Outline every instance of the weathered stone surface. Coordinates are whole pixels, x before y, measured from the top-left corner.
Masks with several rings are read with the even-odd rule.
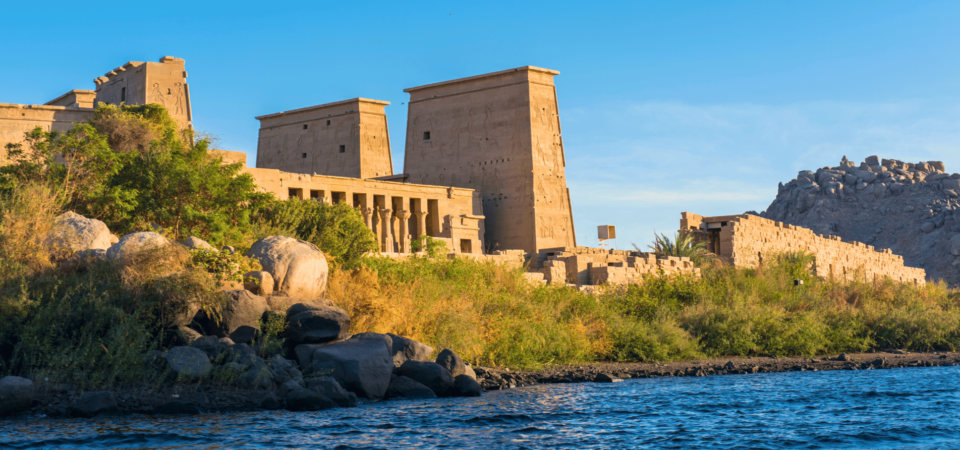
[[[324,376],[311,378],[304,380],[308,389],[314,389],[326,397],[332,400],[341,407],[356,407],[356,399],[349,395],[348,391],[343,388],[333,377]]]
[[[456,377],[465,373],[465,365],[462,359],[453,350],[447,349],[443,349],[436,359],[436,363],[448,370],[453,377]]]
[[[172,372],[179,376],[193,378],[203,377],[209,374],[212,368],[209,358],[206,353],[197,348],[182,346],[177,346],[169,350],[164,357]]]
[[[121,261],[134,256],[140,252],[169,245],[169,241],[160,234],[153,232],[135,232],[124,236],[115,244],[108,248],[106,254],[107,258],[117,261]]]
[[[286,395],[286,408],[291,411],[314,411],[337,408],[337,404],[314,390],[301,388],[290,392]]]
[[[47,246],[52,249],[64,251],[70,253],[86,250],[106,250],[112,245],[111,240],[112,235],[104,222],[96,219],[87,218],[71,211],[67,211],[56,218],[47,241]]]
[[[319,374],[331,376],[346,389],[359,395],[371,399],[378,399],[383,397],[389,384],[393,368],[393,360],[382,340],[372,339],[353,339],[335,343],[318,348],[312,353],[310,368],[304,372],[308,375],[313,374]]]
[[[276,394],[272,392],[267,392],[264,396],[260,403],[260,407],[265,410],[277,410],[282,407],[279,398]]]
[[[438,397],[446,395],[447,391],[453,387],[453,378],[449,371],[440,365],[432,362],[424,362],[408,360],[400,367],[399,371],[400,375],[410,378],[430,388]]]
[[[394,376],[390,383],[389,387],[386,393],[386,398],[397,398],[422,399],[437,398],[436,394],[433,390],[422,384],[406,376]]]
[[[449,391],[447,395],[461,397],[472,397],[479,396],[483,393],[483,389],[479,383],[475,379],[470,377],[467,375],[460,375],[454,378],[453,388]]]
[[[203,337],[200,333],[193,329],[185,326],[177,326],[177,332],[182,342],[192,346],[199,339]]]
[[[119,413],[117,402],[113,394],[108,391],[101,391],[97,392],[86,392],[71,405],[70,410],[70,414],[75,417],[83,417],[88,418],[103,414],[114,414]]]
[[[476,380],[477,378],[476,372],[474,370],[471,365],[467,364],[469,365],[465,365],[465,370],[464,374]]]
[[[190,346],[199,349],[205,353],[208,357],[212,359],[217,357],[230,345],[215,336],[204,336],[195,340]]]
[[[225,292],[229,298],[225,308],[221,313],[221,320],[216,325],[217,336],[228,337],[236,343],[251,343],[259,332],[258,322],[269,308],[267,300],[246,290],[235,290]]]
[[[273,380],[274,375],[264,362],[258,361],[237,378],[237,385],[245,388],[256,389],[274,389],[276,385]]]
[[[929,233],[933,231],[936,227],[934,223],[929,221],[922,223],[920,229],[925,233]]]
[[[208,250],[216,252],[218,251],[205,240],[198,238],[194,236],[189,236],[182,244],[188,248],[193,249],[199,249]]]
[[[333,341],[345,337],[350,328],[350,319],[347,313],[342,309],[334,307],[320,307],[316,306],[289,317],[288,321],[288,332],[291,340],[297,343],[319,343]]]
[[[392,353],[395,367],[400,367],[406,360],[425,361],[429,361],[429,358],[433,351],[433,348],[412,339],[393,334],[387,334],[391,339]]]
[[[263,270],[269,272],[273,278],[275,283],[274,290],[285,292],[293,297],[316,299],[325,297],[328,270],[328,266],[325,257],[318,247],[308,242],[281,236],[270,236],[256,242],[248,252],[247,256],[255,258],[260,261]]]
[[[252,271],[244,274],[243,277],[245,289],[255,294],[263,296],[269,296],[273,294],[275,282],[272,276],[269,272],[263,271]],[[274,308],[271,303],[271,310],[286,309],[284,308]]]
[[[0,379],[0,417],[24,413],[30,406],[35,394],[35,388],[31,380],[15,376],[7,376]]]
[[[305,383],[301,380],[289,380],[279,386],[277,390],[277,393],[280,398],[285,398],[288,393],[305,387]]]

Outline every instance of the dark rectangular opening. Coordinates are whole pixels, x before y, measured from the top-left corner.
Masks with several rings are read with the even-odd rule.
[[[302,199],[302,189],[290,188],[288,191],[289,198],[295,198]]]
[[[339,153],[345,153],[345,145],[340,145],[339,148]]]
[[[121,90],[121,102],[124,102],[125,100],[125,87],[122,87]]]
[[[429,131],[425,131],[423,134],[423,140],[430,140],[430,133]]]
[[[313,199],[321,199],[323,196],[323,191],[319,190],[310,190],[310,198]]]
[[[353,194],[353,205],[355,208],[359,208],[367,206],[366,205],[366,194]]]
[[[329,120],[328,121],[327,119],[326,124],[328,127],[331,123],[331,121]]]
[[[302,153],[302,158],[305,158],[303,159],[307,158],[307,153]]]
[[[347,196],[345,192],[332,192],[332,203],[337,204],[335,203],[340,203],[346,201]]]
[[[460,242],[460,247],[461,253],[468,253],[466,254],[472,253],[472,241],[469,239],[461,239]]]
[[[303,129],[308,129],[308,125],[306,124],[304,124],[303,127]]]
[[[428,236],[435,237],[439,235],[440,222],[438,206],[438,200],[428,200],[428,204],[426,222],[426,233]]]

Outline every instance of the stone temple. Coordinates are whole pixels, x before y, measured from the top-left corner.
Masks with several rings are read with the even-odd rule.
[[[390,102],[360,97],[258,116],[260,124],[255,167],[248,167],[245,152],[220,151],[225,163],[241,163],[260,188],[282,199],[297,198],[333,203],[345,202],[358,209],[377,238],[382,253],[397,256],[413,252],[412,241],[426,235],[444,242],[451,254],[526,265],[529,278],[545,282],[584,286],[635,282],[650,274],[700,273],[687,258],[657,257],[651,253],[577,247],[566,168],[554,70],[526,66],[454,80],[435,82],[403,90],[409,94],[403,173],[394,173],[386,108]],[[156,62],[129,62],[95,79],[95,90],[73,90],[42,105],[0,104],[0,165],[5,161],[5,144],[22,142],[24,133],[38,127],[48,131],[64,131],[93,116],[95,104],[161,104],[183,128],[192,128],[192,112],[184,60],[167,56]],[[924,270],[904,268],[902,258],[856,242],[842,242],[772,222],[741,216],[710,218],[685,213],[680,228],[693,232],[730,264],[757,267],[763,256],[777,251],[810,248],[830,263],[818,267],[818,275],[851,277],[855,273],[922,283]]]

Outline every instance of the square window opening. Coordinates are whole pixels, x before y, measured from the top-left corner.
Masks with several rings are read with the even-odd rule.
[[[472,253],[472,244],[471,240],[467,239],[461,239],[460,242],[460,247],[461,253],[465,253],[469,254]]]
[[[328,127],[331,123],[331,121],[329,120],[328,121],[327,119],[326,124]]]
[[[302,153],[302,158],[305,158],[303,159],[307,158],[307,153]]]
[[[303,127],[303,129],[308,129],[308,124],[304,124]]]
[[[425,131],[423,134],[423,140],[429,140],[431,139],[430,135],[430,131]]]
[[[345,153],[345,145],[340,145],[339,148],[339,153]]]

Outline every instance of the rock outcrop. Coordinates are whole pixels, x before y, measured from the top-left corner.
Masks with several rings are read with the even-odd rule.
[[[46,244],[53,249],[59,249],[71,253],[86,250],[105,250],[118,241],[103,221],[82,216],[71,211],[68,211],[56,217]]]
[[[257,335],[259,328],[258,322],[269,308],[267,301],[262,297],[253,294],[246,290],[227,291],[228,300],[219,320],[215,326],[217,336],[230,338],[234,343],[251,343]]]
[[[392,357],[388,347],[383,340],[375,339],[352,338],[345,341],[328,344],[315,349],[310,358],[310,366],[303,372],[331,376],[344,388],[360,396],[370,399],[379,399],[383,397],[389,385],[394,366]]]
[[[134,256],[140,252],[169,245],[170,241],[159,234],[154,232],[135,232],[124,236],[115,244],[107,249],[106,256],[110,259],[117,261],[121,261]]]
[[[797,178],[785,184],[781,183],[777,197],[760,217],[808,228],[818,234],[839,236],[845,241],[856,241],[891,250],[894,254],[903,255],[905,266],[925,268],[928,280],[942,279],[953,285],[960,284],[960,217],[960,174],[946,172],[943,163],[936,161],[909,163],[872,156],[858,166],[844,157],[839,166],[799,172]]]
[[[282,291],[293,297],[309,299],[318,299],[323,298],[326,291],[328,268],[326,259],[322,251],[314,245],[308,242],[284,236],[270,236],[255,242],[246,255],[259,261],[264,271],[269,272],[274,281],[274,291]]]
[[[31,380],[15,376],[7,376],[0,379],[0,417],[5,416],[19,414],[25,412],[30,406],[35,394],[35,388]]]

